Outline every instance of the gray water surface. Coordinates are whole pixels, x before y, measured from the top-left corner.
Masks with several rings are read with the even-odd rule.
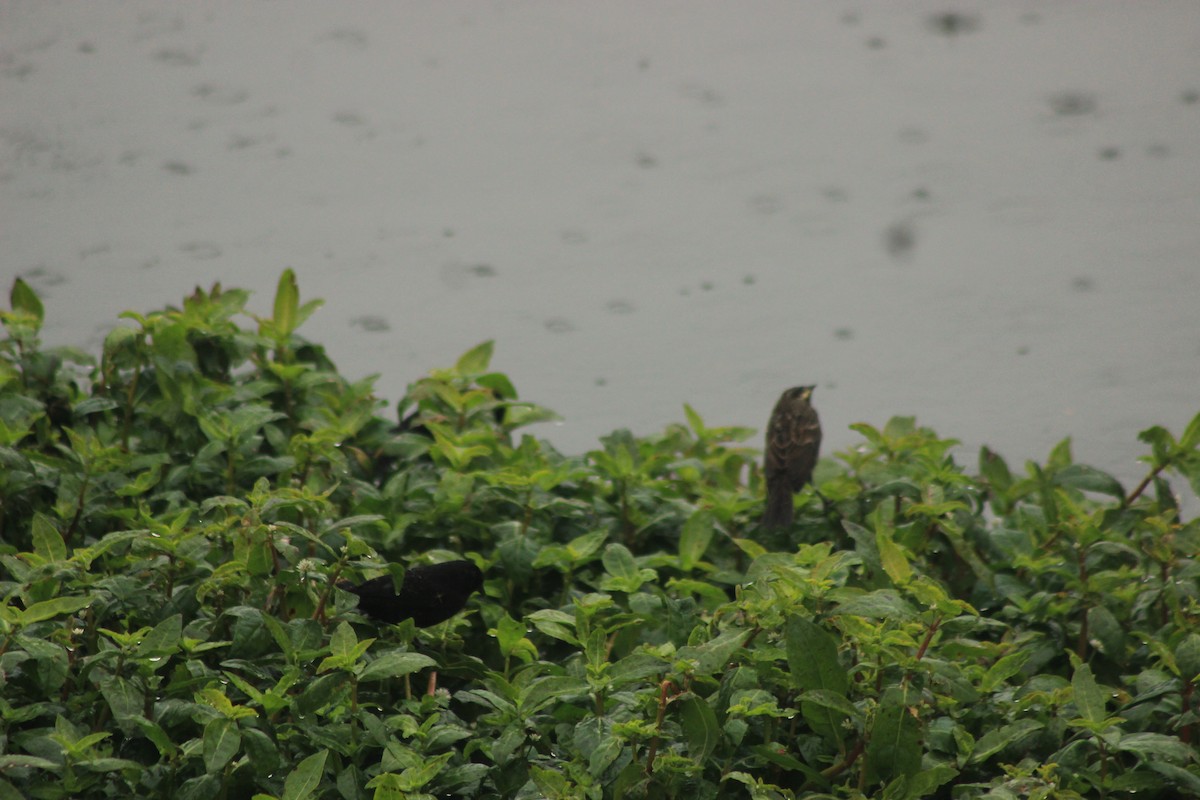
[[[537,430],[567,452],[581,452],[617,426],[645,434],[681,418],[687,401],[713,425],[762,425],[780,390],[814,382],[828,451],[859,441],[847,425],[907,414],[962,442],[968,464],[985,441],[1017,466],[1071,435],[1076,456],[1133,483],[1143,475],[1137,431],[1159,423],[1179,433],[1200,407],[1200,10],[1194,0],[1059,2],[724,3],[707,0],[647,3],[476,2],[100,3],[9,0],[0,10],[0,280],[23,275],[46,299],[49,343],[97,347],[121,310],[158,308],[214,281],[254,289],[253,309],[267,314],[280,270],[295,268],[303,296],[327,302],[301,332],[324,345],[350,377],[379,373],[378,391],[394,402],[408,383],[485,339],[497,339],[495,366],[510,375],[525,398],[556,409],[566,421]]]

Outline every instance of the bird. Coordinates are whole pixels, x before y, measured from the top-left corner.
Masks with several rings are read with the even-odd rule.
[[[793,494],[811,481],[813,469],[816,463],[822,434],[817,413],[810,403],[815,386],[798,386],[783,391],[770,416],[766,432],[766,446],[764,461],[767,497],[763,521],[764,526],[774,528],[788,528],[793,522]]]
[[[472,594],[482,588],[483,573],[473,562],[463,560],[416,566],[406,569],[399,593],[395,591],[391,574],[368,580],[358,586],[342,580],[337,586],[359,597],[358,607],[369,617],[386,623],[397,623],[411,618],[417,627],[424,628],[446,621],[463,609]]]

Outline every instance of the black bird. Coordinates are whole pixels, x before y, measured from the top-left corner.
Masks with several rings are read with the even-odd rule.
[[[793,494],[811,481],[812,472],[817,460],[821,438],[821,429],[817,413],[809,403],[815,386],[800,386],[784,391],[773,410],[767,427],[764,466],[767,491],[767,499],[763,522],[765,526],[775,528],[788,528],[793,522]]]
[[[453,561],[443,563],[414,566],[406,570],[400,593],[395,592],[392,576],[386,575],[369,580],[357,586],[343,581],[338,583],[339,587],[358,596],[360,609],[367,615],[382,622],[395,623],[411,618],[417,627],[429,627],[450,619],[464,607],[471,595],[482,587],[484,573],[470,561]]]

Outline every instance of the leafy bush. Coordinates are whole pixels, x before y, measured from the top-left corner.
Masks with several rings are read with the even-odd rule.
[[[242,328],[247,292],[216,287],[111,331],[99,356],[40,347],[41,301],[20,279],[12,289],[0,364],[0,800],[12,798],[660,798],[1199,797],[1200,525],[1183,520],[1165,476],[1180,475],[1200,491],[1200,415],[1178,439],[1158,426],[1142,432],[1149,475],[1130,492],[1104,472],[1073,462],[1068,441],[1018,475],[986,448],[974,476],[951,458],[953,442],[905,418],[854,427],[862,442],[819,463],[816,488],[797,496],[797,522],[787,533],[760,530],[762,478],[748,428],[709,427],[694,410],[653,437],[614,432],[593,452],[569,457],[518,429],[553,415],[519,398],[507,376],[489,370],[490,341],[413,384],[390,420],[368,381],[349,382],[296,329],[318,304],[302,304],[290,270],[281,277],[272,316]],[[450,558],[470,558],[487,579],[464,613],[433,628],[371,624],[337,584]]]

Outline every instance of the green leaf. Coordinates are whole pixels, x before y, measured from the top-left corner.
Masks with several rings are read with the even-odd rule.
[[[290,267],[281,272],[274,301],[273,321],[277,338],[282,341],[291,335],[298,324],[299,291],[294,272]]]
[[[892,589],[881,589],[866,594],[853,597],[839,604],[833,612],[836,615],[850,615],[876,619],[910,620],[915,618],[917,614],[916,609]]]
[[[122,497],[132,497],[144,494],[156,485],[161,478],[161,471],[157,469],[149,469],[138,474],[135,479],[115,488],[115,494]]]
[[[810,620],[799,616],[789,616],[784,631],[788,666],[793,679],[801,690],[806,690],[801,697],[801,711],[813,730],[835,744],[842,741],[841,725],[845,717],[845,710],[833,707],[836,703],[823,695],[839,698],[846,706],[850,705],[844,696],[848,688],[849,678],[838,657],[836,640],[829,632]]]
[[[275,772],[279,768],[280,760],[278,749],[274,741],[264,732],[255,728],[248,728],[242,732],[244,751],[255,772],[261,776],[266,776]]]
[[[322,299],[315,299],[307,302],[300,306],[296,316],[295,328],[299,328],[316,310],[323,306],[325,301]]]
[[[1019,650],[997,660],[987,671],[980,682],[980,689],[985,692],[991,692],[1001,686],[1011,677],[1019,672],[1032,655],[1031,650]]]
[[[576,537],[565,546],[574,564],[579,564],[592,557],[606,541],[608,534],[602,529]]]
[[[1132,753],[1148,761],[1162,761],[1184,765],[1196,757],[1196,751],[1177,737],[1149,732],[1123,734],[1112,744],[1113,748],[1119,751]]]
[[[554,700],[564,703],[568,700],[577,698],[587,693],[589,689],[588,683],[584,679],[572,676],[550,675],[536,680],[522,690],[519,700],[520,713],[527,715],[535,713]]]
[[[1185,769],[1171,764],[1151,761],[1148,765],[1150,769],[1169,780],[1174,787],[1195,797],[1200,797],[1200,777]]]
[[[100,396],[94,396],[83,400],[73,406],[73,411],[76,416],[84,416],[100,412],[111,410],[119,407],[119,404],[111,398]]]
[[[351,625],[343,620],[335,629],[330,640],[330,648],[332,656],[343,658],[348,658],[357,646],[358,640]]]
[[[50,562],[64,561],[67,556],[67,549],[63,538],[48,516],[39,512],[34,514],[32,525],[32,532],[33,552]]]
[[[792,676],[801,690],[825,690],[844,696],[850,684],[846,670],[838,659],[837,641],[833,635],[809,619],[797,616],[790,616],[784,630],[788,665]]]
[[[207,773],[212,774],[220,772],[239,750],[241,745],[241,738],[235,721],[225,717],[219,717],[210,721],[205,727],[203,738],[203,756]]]
[[[1045,727],[1044,723],[1039,721],[1026,719],[1002,726],[988,731],[978,739],[969,759],[969,763],[981,763],[1010,745],[1016,744],[1031,734]]]
[[[706,430],[703,420],[699,414],[688,404],[686,402],[683,406],[689,425],[698,437],[703,438]]]
[[[344,688],[346,679],[344,675],[333,673],[305,683],[298,697],[293,695],[292,710],[302,715],[316,713],[334,700],[336,693]]]
[[[1100,651],[1117,663],[1122,665],[1126,659],[1126,636],[1122,625],[1108,608],[1101,606],[1095,606],[1087,610],[1087,618],[1089,635]]]
[[[520,645],[526,634],[526,629],[523,623],[506,614],[498,620],[495,630],[498,643],[502,655],[509,656],[513,654]]]
[[[915,774],[898,778],[893,784],[888,786],[883,795],[886,800],[893,800],[887,789],[891,789],[893,785],[903,785],[903,792],[895,797],[907,800],[914,800],[932,795],[943,785],[954,779],[960,772],[947,764],[939,764],[929,768],[923,769]]]
[[[688,745],[689,756],[698,761],[706,759],[716,748],[722,735],[721,729],[714,711],[703,699],[691,692],[687,692],[675,701],[679,704],[681,727]]]
[[[1123,500],[1125,496],[1124,489],[1116,479],[1107,473],[1092,467],[1081,464],[1072,464],[1065,467],[1054,475],[1054,483],[1060,486],[1107,495]]]
[[[842,525],[845,531],[855,543],[855,551],[861,558],[865,566],[874,571],[882,569],[880,557],[874,534],[868,529],[849,520],[843,520]]]
[[[706,581],[687,579],[673,579],[669,582],[669,586],[676,590],[680,594],[694,594],[700,597],[707,607],[716,608],[728,602],[728,596],[721,586]]]
[[[816,770],[810,768],[798,759],[781,750],[779,744],[765,745],[760,744],[751,746],[751,752],[764,759],[770,763],[787,771],[804,773],[811,780],[824,783],[824,780]]]
[[[697,646],[688,646],[678,649],[677,659],[693,661],[695,670],[698,675],[710,675],[724,671],[734,654],[750,636],[750,630],[731,630],[720,634],[716,638]]]
[[[647,652],[634,652],[611,664],[607,673],[612,685],[616,687],[632,683],[637,683],[651,677],[655,678],[655,683],[667,668],[665,663],[661,657]],[[681,656],[688,648],[684,648],[680,652]],[[700,655],[702,663],[704,657]]]
[[[920,724],[905,705],[897,699],[889,699],[886,695],[877,710],[866,752],[868,773],[877,781],[889,781],[901,775],[912,776],[920,770],[921,760]]]
[[[575,646],[579,646],[578,640],[574,633],[575,616],[553,609],[543,609],[527,615],[526,619],[534,625],[538,630],[547,635]]]
[[[751,539],[745,538],[734,538],[733,543],[752,561],[767,553],[768,552],[765,547]]]
[[[335,629],[330,640],[330,647],[331,655],[323,660],[317,669],[319,673],[334,669],[350,669],[355,664],[374,642],[376,638],[369,638],[362,641],[358,641],[353,629],[348,622],[342,621]]]
[[[1188,681],[1195,682],[1200,674],[1200,633],[1193,632],[1186,635],[1176,646],[1174,653],[1175,661],[1181,676]]]
[[[196,692],[195,697],[196,701],[210,706],[227,719],[234,720],[249,716],[256,716],[256,712],[252,709],[239,705],[234,704],[217,685],[213,685]]]
[[[681,532],[679,546],[680,566],[685,571],[690,571],[700,562],[713,537],[715,529],[715,523],[711,512],[704,509],[699,509],[692,514],[684,524]]]
[[[477,345],[460,356],[456,364],[457,371],[463,376],[477,375],[485,372],[488,368],[493,354],[494,340],[487,340]]]
[[[144,764],[128,759],[100,756],[84,757],[76,761],[75,765],[97,773],[101,773],[144,769]]]
[[[60,597],[32,604],[18,615],[19,624],[23,626],[50,619],[63,615],[73,613],[91,604],[94,598],[86,597]]]
[[[588,772],[595,777],[600,777],[622,753],[627,745],[623,740],[615,736],[606,736],[588,751]]]
[[[314,794],[321,783],[324,767],[329,751],[324,749],[309,756],[299,763],[285,780],[282,800],[306,800]]]
[[[465,447],[457,445],[454,441],[444,435],[434,426],[430,426],[434,434],[434,452],[444,457],[456,471],[464,471],[475,457],[485,457],[491,454],[490,449],[482,445],[469,446]],[[468,476],[458,476],[464,478]]]
[[[517,403],[508,405],[505,421],[505,428],[514,429],[537,423],[561,421],[562,417],[553,410],[529,403]]]
[[[1179,448],[1185,452],[1193,450],[1200,446],[1200,413],[1198,413],[1189,423],[1179,441]]]
[[[176,652],[180,645],[180,639],[182,635],[182,614],[176,614],[164,620],[154,627],[142,640],[136,648],[136,655],[144,657],[162,656]]]
[[[134,347],[142,340],[142,333],[130,327],[122,325],[117,325],[109,331],[104,340],[102,350],[106,359],[111,357],[125,346]],[[125,312],[122,317],[133,312]]]
[[[414,673],[422,669],[436,666],[437,662],[428,656],[420,653],[412,652],[390,652],[379,657],[367,664],[359,676],[360,682],[391,679]]]
[[[1156,466],[1162,466],[1168,464],[1177,445],[1170,432],[1161,426],[1157,425],[1139,432],[1138,439],[1150,445],[1152,449],[1152,463]]]
[[[69,754],[79,756],[84,755],[96,745],[112,735],[107,732],[99,732],[81,736],[77,739],[71,740],[70,723],[60,716],[56,721],[56,729],[58,733],[51,738],[63,745]]]
[[[44,308],[35,291],[22,279],[18,277],[14,281],[10,294],[10,302],[12,310],[22,312],[32,317],[35,321],[35,331],[41,327],[44,319]]]
[[[1073,696],[1076,707],[1083,719],[1092,723],[1100,723],[1107,719],[1104,696],[1100,688],[1097,684],[1090,668],[1087,664],[1082,663],[1077,666],[1072,680]]]
[[[1200,495],[1200,458],[1191,457],[1185,459],[1179,466],[1180,471],[1182,472],[1188,481],[1194,495]],[[1172,504],[1160,503],[1161,508],[1167,508],[1172,507]],[[1166,496],[1173,501],[1174,497],[1171,493]],[[1157,480],[1155,490],[1159,489]]]
[[[171,740],[169,735],[156,723],[144,717],[138,716],[128,717],[140,730],[143,735],[154,744],[160,755],[168,759],[173,758],[178,752],[178,748]]]
[[[656,578],[657,574],[653,569],[638,569],[633,555],[629,549],[622,544],[612,543],[607,546],[602,557],[602,562],[610,577],[602,581],[602,589],[635,593],[643,584]]]
[[[578,790],[571,782],[568,777],[559,771],[534,765],[530,769],[530,777],[540,793],[547,800],[574,800],[579,797]]]
[[[124,720],[142,715],[145,704],[145,696],[128,680],[118,676],[112,676],[101,679],[99,688],[116,720]]]
[[[239,406],[230,416],[230,425],[233,436],[238,439],[244,439],[247,434],[257,433],[266,425],[271,422],[286,419],[287,415],[264,404],[251,403]]]
[[[426,786],[442,769],[449,760],[453,757],[454,753],[444,753],[435,757],[426,757],[420,765],[404,769],[399,776],[398,788],[403,792],[414,792]]]
[[[386,517],[376,514],[359,514],[334,521],[325,528],[323,533],[328,533],[348,528],[363,526],[371,526],[374,530],[385,531],[389,528]]]
[[[901,546],[895,542],[889,531],[882,529],[876,532],[876,543],[883,568],[895,585],[902,586],[908,583],[913,573],[912,568]]]
[[[898,415],[890,418],[885,424],[883,431],[884,437],[894,442],[899,439],[913,435],[917,431],[916,420],[915,416],[902,416]]]
[[[1013,473],[1008,468],[1008,464],[1000,454],[985,447],[979,447],[979,472],[988,483],[992,490],[1003,495],[1008,493],[1008,489],[1013,487]]]
[[[56,773],[61,769],[61,765],[53,761],[34,756],[17,754],[0,754],[0,773],[6,772],[13,769],[33,768],[51,771]]]
[[[835,712],[835,716],[828,718],[826,722],[832,721],[839,726],[843,717],[847,717],[857,722],[862,722],[863,714],[845,695],[826,690],[817,689],[803,692],[797,697],[806,711],[806,718],[815,717],[819,719],[819,715],[807,713],[819,709],[825,709]]]
[[[1046,471],[1052,473],[1062,470],[1073,463],[1073,459],[1071,445],[1071,438],[1067,437],[1062,440],[1053,447],[1047,459],[1046,466]]]
[[[849,425],[850,429],[857,432],[861,435],[871,444],[878,448],[883,446],[883,435],[879,430],[867,423],[853,423]]]

